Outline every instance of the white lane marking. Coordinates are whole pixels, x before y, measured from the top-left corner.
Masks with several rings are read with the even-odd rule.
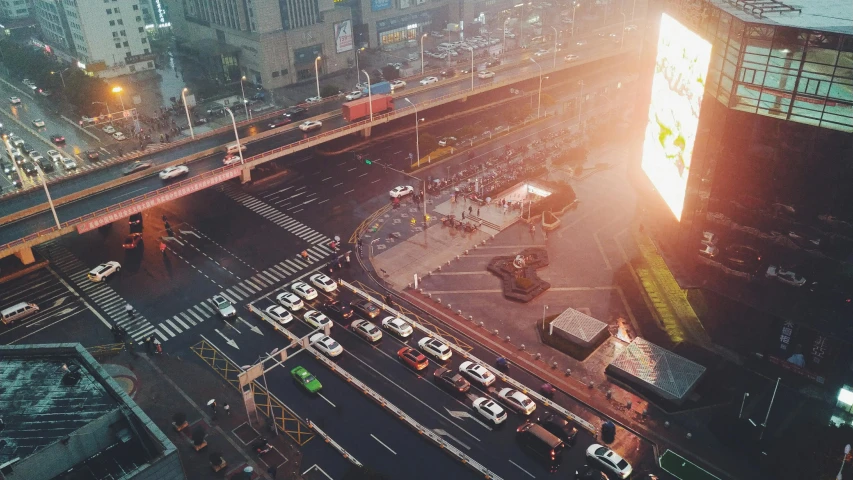
[[[146,187],[141,188],[131,191],[111,198],[114,200],[115,199],[121,198],[146,189]]]
[[[343,184],[343,182],[336,184],[333,186],[333,188],[339,186]]]
[[[327,177],[321,180],[321,181],[325,182],[326,181],[332,178],[333,177]]]
[[[371,434],[370,435],[371,437],[387,449],[392,453],[396,455],[397,455],[397,453],[387,445],[377,438],[375,435]]]
[[[509,460],[509,462],[528,475],[533,478],[537,478],[535,476],[517,464],[511,460]]]
[[[336,408],[336,405],[324,396],[318,392],[318,396],[319,396],[328,403],[334,408]]]
[[[350,193],[354,191],[354,189],[350,190],[346,192],[345,191],[345,195]]]
[[[328,199],[321,201],[318,203],[318,205],[324,203],[328,201]]]

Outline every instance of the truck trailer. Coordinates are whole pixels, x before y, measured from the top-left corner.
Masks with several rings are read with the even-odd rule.
[[[371,98],[364,97],[359,99],[342,104],[342,115],[346,121],[351,122],[361,120],[370,116],[370,104]],[[374,115],[394,110],[394,100],[391,95],[375,94],[372,97],[372,107]]]

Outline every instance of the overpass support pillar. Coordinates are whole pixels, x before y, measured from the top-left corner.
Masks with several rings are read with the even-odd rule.
[[[243,184],[247,183],[251,181],[251,169],[247,167],[246,167],[242,169],[241,174],[241,183]]]
[[[15,256],[21,261],[23,265],[29,265],[35,262],[34,256],[31,248],[28,247],[15,252]]]
[[[362,130],[362,136],[365,138],[369,138],[371,134],[371,127],[369,126]]]

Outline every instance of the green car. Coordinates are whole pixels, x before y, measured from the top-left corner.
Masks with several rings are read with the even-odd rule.
[[[304,388],[311,393],[317,393],[323,388],[320,382],[302,366],[298,366],[291,370],[292,377]]]

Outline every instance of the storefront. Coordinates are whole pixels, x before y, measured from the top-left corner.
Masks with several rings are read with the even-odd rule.
[[[443,30],[448,20],[448,11],[446,7],[411,13],[392,18],[376,21],[376,30],[380,47],[401,44],[410,41],[417,43],[420,34],[434,30]]]
[[[300,48],[294,50],[294,64],[296,68],[297,76],[297,80],[300,81],[315,78],[316,75],[314,62],[317,57],[322,57],[322,44],[317,44],[311,46]],[[323,61],[321,60],[317,66],[320,74],[323,74]]]

